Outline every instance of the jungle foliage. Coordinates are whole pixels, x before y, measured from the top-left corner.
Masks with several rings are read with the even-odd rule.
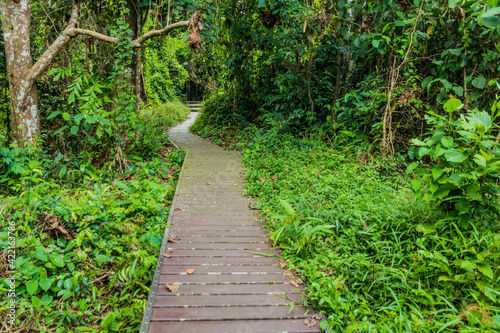
[[[3,249],[0,258],[0,317],[8,332],[119,332],[138,332],[142,319],[184,152],[175,149],[168,140],[166,129],[185,119],[190,110],[179,100],[188,69],[182,65],[193,51],[188,48],[184,32],[150,40],[142,57],[145,73],[135,76],[139,89],[135,89],[131,66],[139,64],[138,53],[131,45],[130,5],[136,1],[118,0],[105,2],[81,1],[81,28],[88,28],[118,38],[118,44],[109,44],[88,36],[74,38],[37,81],[41,133],[34,145],[12,142],[9,107],[10,92],[5,67],[4,36],[0,35],[0,224],[0,243]],[[72,1],[31,1],[31,50],[35,62],[58,36],[69,17]],[[194,13],[193,1],[186,1],[182,7],[168,8],[159,2],[140,2],[142,33],[165,26],[167,20],[183,21]],[[6,295],[15,289],[15,321],[11,324],[8,309],[11,298]],[[6,250],[15,248],[15,258]]]

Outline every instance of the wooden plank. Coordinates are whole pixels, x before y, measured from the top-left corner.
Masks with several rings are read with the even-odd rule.
[[[272,264],[277,263],[278,260],[275,258],[257,256],[255,257],[241,257],[209,258],[204,257],[186,258],[187,257],[179,258],[172,258],[169,260],[164,262],[164,266],[175,265],[181,265],[204,264],[234,264],[243,265],[266,264]]]
[[[226,225],[220,226],[222,225],[215,224],[207,225],[209,224],[195,225],[184,224],[182,225],[176,225],[172,226],[171,230],[180,231],[211,231],[215,229],[223,231],[239,231],[246,230],[244,231],[256,230],[260,231],[264,228],[260,225]]]
[[[171,308],[176,307],[202,307],[206,306],[215,307],[240,306],[266,306],[270,305],[281,306],[287,306],[293,301],[299,304],[303,302],[302,298],[300,294],[292,294],[288,296],[268,295],[270,294],[258,295],[246,295],[244,296],[236,294],[237,295],[221,295],[213,296],[209,295],[201,296],[158,296],[154,306],[159,307]],[[225,311],[222,308],[221,311]]]
[[[273,248],[270,243],[207,243],[190,243],[192,244],[177,242],[179,243],[168,243],[171,244],[168,248],[169,251],[180,250],[206,250],[210,249],[215,250],[233,250],[237,249],[253,251],[265,251],[269,250]]]
[[[246,273],[250,274],[267,273],[277,273],[281,274],[284,272],[282,270],[274,265],[270,264],[262,265],[215,265],[200,264],[196,265],[190,265],[188,268],[184,265],[173,265],[163,266],[162,270],[162,274],[188,274],[184,272],[189,268],[195,268],[195,274],[235,274]]]
[[[289,306],[252,306],[247,307],[230,307],[226,308],[222,311],[217,307],[185,308],[154,308],[151,321],[173,321],[196,320],[237,320],[260,319],[266,320],[271,319],[280,319],[284,318],[291,319],[298,319],[310,317],[311,313],[308,315],[304,314],[307,310],[301,307],[295,307],[291,310]]]
[[[174,228],[173,227],[170,234],[181,237],[185,236],[196,237],[256,237],[262,237],[269,238],[269,234],[267,231],[259,230],[252,230],[248,231],[244,230],[243,231],[237,230],[213,230],[209,231],[205,230],[201,231],[195,231],[193,230],[185,231]]]
[[[255,284],[250,286],[242,284],[220,284],[218,285],[210,284],[208,285],[182,285],[177,291],[173,293],[167,289],[166,285],[159,285],[158,291],[158,295],[226,295],[237,294],[240,295],[287,294],[300,293],[294,287],[288,284]]]
[[[177,284],[181,285],[188,284],[258,284],[269,283],[267,284],[283,283],[287,281],[283,274],[227,274],[187,275],[182,275],[161,275],[160,283]]]
[[[152,322],[149,333],[195,333],[233,333],[237,332],[242,333],[275,333],[279,332],[296,333],[300,333],[321,332],[318,322],[312,327],[308,328],[304,323],[303,319],[285,319],[283,320],[253,320],[231,321],[212,321],[168,322]]]
[[[182,244],[183,243],[191,244],[196,243],[257,243],[266,244],[268,243],[265,237],[209,237],[211,238],[205,237],[189,237],[183,236],[181,240],[176,243]]]
[[[183,257],[221,257],[246,257],[271,256],[273,255],[276,256],[280,254],[277,250],[273,249],[266,250],[261,252],[257,252],[239,249],[214,250],[210,249],[186,250],[179,249],[175,249],[168,253],[174,258]]]

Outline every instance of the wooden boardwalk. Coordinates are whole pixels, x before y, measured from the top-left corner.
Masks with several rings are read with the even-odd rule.
[[[225,151],[188,132],[188,127],[193,123],[196,113],[192,112],[188,120],[170,131],[171,140],[188,151],[180,177],[161,252],[168,256],[161,255],[140,333],[174,332],[178,333],[191,332],[210,333],[233,332],[320,332],[319,321],[312,319],[314,313],[299,305],[303,303],[299,292],[291,284],[278,264],[277,251],[268,240],[268,232],[262,229],[262,224],[248,207],[252,200],[241,195],[243,179],[239,153]],[[291,310],[290,303],[296,301],[296,306]]]

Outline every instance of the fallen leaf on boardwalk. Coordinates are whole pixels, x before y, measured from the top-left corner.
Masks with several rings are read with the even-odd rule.
[[[239,184],[235,182],[234,184],[233,182],[233,185],[237,185]]]
[[[166,253],[162,255],[166,258],[171,258],[172,256],[170,254]]]
[[[178,237],[170,237],[168,240],[168,242],[175,243],[181,239]]]
[[[174,211],[183,211],[179,208],[175,208]]]
[[[178,196],[181,194],[178,193],[174,195]]]
[[[282,274],[284,274],[286,278],[291,279],[295,278],[296,272],[295,270],[287,270]]]
[[[179,285],[175,284],[165,284],[167,288],[168,289],[172,292],[176,292],[179,288]]]
[[[193,274],[195,271],[195,269],[188,269],[186,270],[187,274]]]
[[[316,320],[313,318],[307,318],[305,319],[304,320],[304,324],[307,325],[308,328],[312,327],[316,325]]]
[[[211,183],[206,183],[206,185],[211,185]]]
[[[289,280],[289,283],[293,286],[297,288],[299,287],[298,283],[293,280]]]
[[[287,264],[285,260],[281,258],[280,258],[278,262],[279,263],[274,264],[277,266],[281,268],[283,268],[287,266]]]
[[[257,179],[263,184],[265,184],[266,180],[263,178],[261,177]]]

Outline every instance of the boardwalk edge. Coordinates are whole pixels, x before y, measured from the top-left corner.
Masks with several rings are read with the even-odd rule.
[[[149,295],[144,314],[139,332],[142,333],[147,333],[149,330],[150,323],[152,315],[155,299],[158,291],[162,268],[164,260],[165,258],[161,255],[167,252],[168,242],[170,232],[170,228],[172,223],[174,211],[177,201],[177,196],[179,188],[179,184],[181,180],[185,170],[184,166],[188,157],[189,153],[187,150],[186,153],[178,180],[174,196],[172,203],[170,207],[169,215],[167,220],[167,224],[162,241],[155,272]],[[178,149],[179,148],[173,141],[169,139],[174,146]]]

